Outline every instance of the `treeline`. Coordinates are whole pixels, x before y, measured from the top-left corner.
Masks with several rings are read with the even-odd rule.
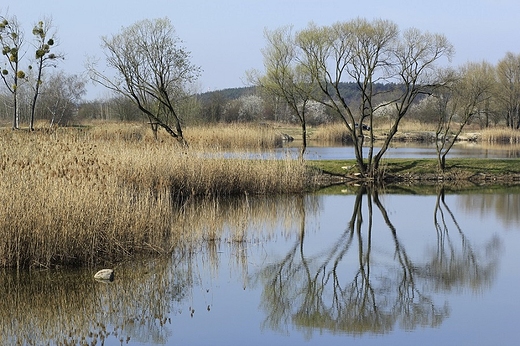
[[[87,81],[82,77],[77,75],[67,74],[62,71],[54,71],[45,76],[45,82],[41,84],[41,89],[35,109],[34,114],[36,121],[44,122],[50,126],[63,126],[77,122],[81,118],[78,113],[86,105],[82,99],[86,93],[86,87]],[[17,116],[18,122],[24,126],[30,123],[31,117],[31,107],[33,99],[33,91],[30,84],[21,84],[18,89],[17,102]],[[12,96],[4,88],[0,88],[0,118],[3,124],[8,124],[13,118],[13,107]]]
[[[118,95],[104,99],[86,101],[82,99],[86,93],[87,79],[77,75],[70,75],[58,70],[48,74],[42,86],[34,117],[50,126],[65,126],[93,120],[128,121],[140,121],[144,119],[141,111],[128,98]],[[298,119],[282,100],[277,100],[263,93],[259,87],[248,87],[232,88],[194,94],[185,98],[179,102],[179,110],[183,123],[187,125],[213,123],[258,122],[268,121],[297,123]],[[480,112],[473,117],[472,121],[482,128],[501,125],[513,128],[519,128],[520,77],[507,79],[506,74],[500,79],[497,74],[492,93]],[[406,118],[434,124],[438,120],[435,100],[427,95],[422,95],[414,104]],[[338,120],[330,109],[319,103],[312,103],[308,106],[307,121],[309,125],[320,125],[334,122]],[[31,115],[31,89],[29,84],[21,84],[18,93],[18,112],[21,123],[28,123]],[[0,96],[0,120],[7,125],[12,118],[12,99],[3,87]],[[361,96],[359,90],[355,83],[342,83],[341,93],[348,103]],[[383,103],[389,91],[397,86],[378,83],[373,88],[379,95],[379,101]],[[384,119],[389,114],[383,109],[377,113],[380,119]],[[503,63],[496,68],[498,74],[499,66],[504,69]],[[520,56],[514,57],[520,61]]]
[[[294,123],[298,121],[295,115],[282,100],[276,100],[262,92],[260,88],[252,86],[247,87],[231,88],[194,94],[181,100],[178,105],[183,123],[189,125],[197,124],[214,123],[261,122],[270,121],[290,123]],[[60,123],[64,125],[72,123],[93,120],[128,121],[139,121],[144,119],[141,111],[126,97],[115,95],[106,99],[81,102],[74,100],[68,103],[71,107],[66,115],[59,117]],[[311,103],[308,107],[307,120],[310,125],[328,124],[336,120],[330,109],[319,103]],[[360,92],[355,83],[342,83],[341,91],[345,99],[349,102],[356,98],[360,97]],[[376,83],[373,88],[382,95],[388,91],[394,89],[395,85]],[[49,120],[49,113],[43,113],[40,119]]]
[[[179,104],[180,113],[183,123],[187,125],[213,123],[258,122],[270,121],[290,123],[297,123],[298,119],[283,100],[277,100],[262,92],[261,88],[251,86],[245,87],[224,89],[194,94],[182,100]],[[470,119],[470,123],[476,124],[480,128],[503,126],[518,129],[520,122],[520,68],[516,77],[500,74],[500,70],[505,71],[507,60],[512,67],[515,58],[520,66],[520,55],[509,55],[499,65],[493,68],[495,77],[490,79],[492,85],[479,111]],[[107,99],[82,102],[77,99],[66,101],[54,100],[55,104],[68,105],[68,111],[62,110],[59,119],[62,124],[93,120],[130,121],[139,121],[144,119],[140,110],[127,98],[116,95]],[[438,120],[438,98],[425,94],[417,98],[410,110],[407,119],[416,120],[422,123],[436,124]],[[318,103],[311,102],[308,106],[307,121],[309,125],[329,124],[338,120],[328,107]],[[383,103],[391,97],[390,92],[400,87],[395,85],[376,83],[374,87],[378,102]],[[360,97],[360,92],[356,83],[341,83],[341,92],[347,103]],[[376,113],[376,119],[383,120],[391,115],[390,107],[383,107]],[[40,118],[50,121],[54,114],[43,109]]]
[[[267,87],[253,81],[254,86],[205,92],[193,91],[192,84],[199,76],[200,68],[191,64],[189,53],[184,47],[178,46],[179,38],[172,36],[173,27],[167,19],[138,22],[114,36],[132,46],[137,38],[148,42],[147,51],[154,50],[154,54],[130,54],[116,42],[108,41],[103,42],[108,63],[122,59],[130,65],[149,69],[145,75],[136,75],[137,70],[117,71],[118,79],[103,75],[94,65],[86,69],[90,77],[68,74],[59,69],[59,61],[65,56],[57,51],[58,41],[55,28],[49,18],[41,21],[32,28],[31,48],[27,48],[23,27],[14,17],[7,18],[0,16],[0,41],[2,48],[2,59],[0,95],[0,120],[4,126],[11,122],[13,128],[18,128],[20,124],[28,124],[32,130],[34,120],[44,121],[50,126],[71,124],[92,120],[133,121],[146,119],[157,132],[157,126],[182,139],[182,126],[194,124],[274,121],[279,122],[302,123],[301,110],[305,111],[305,124],[320,125],[342,120],[354,126],[354,117],[375,120],[396,118],[396,100],[412,85],[415,94],[400,116],[434,124],[443,122],[475,123],[482,128],[500,125],[515,129],[520,128],[520,54],[508,53],[495,65],[486,62],[470,63],[460,67],[443,69],[433,68],[410,83],[401,79],[407,73],[395,73],[391,76],[367,75],[361,69],[363,64],[349,60],[350,73],[338,79],[334,95],[325,92],[316,97],[316,90],[307,90],[307,95],[295,95],[297,100],[292,104],[278,94],[267,91]],[[342,24],[363,38],[365,27],[378,26],[393,35],[394,24],[385,21],[371,23],[359,20]],[[86,87],[89,79],[107,88],[112,94],[105,99],[85,101]],[[323,78],[325,74],[317,76],[306,75],[299,87],[305,89]],[[320,33],[323,29],[310,27],[300,33],[300,51],[305,47],[306,33]],[[348,108],[349,118],[342,117],[337,108],[331,107],[339,98]],[[443,74],[435,86],[435,92],[428,93],[426,78]],[[148,62],[149,56],[168,58],[169,63],[159,69],[152,69],[157,59]],[[289,42],[277,41],[274,31],[270,45],[283,47]],[[411,30],[404,43],[416,47],[406,40],[415,39],[418,32]],[[125,85],[122,81],[139,81],[146,77],[151,77],[148,82]],[[169,49],[154,41],[158,38],[167,39]],[[291,65],[287,67],[300,74],[302,66]],[[190,71],[173,78],[172,71]],[[142,29],[143,38],[134,36],[136,29]],[[395,65],[374,61],[376,67]],[[340,61],[330,60],[331,66],[341,66]],[[437,43],[431,42],[425,45],[431,51]],[[398,47],[392,47],[394,54],[401,54]],[[155,85],[155,81],[168,81],[163,85]],[[410,61],[418,63],[422,60],[420,56]],[[465,100],[473,100],[472,104],[464,105]],[[296,92],[287,87],[283,92]],[[325,81],[331,86],[337,81]],[[151,87],[140,90],[143,84]],[[384,81],[371,84],[366,81]],[[387,71],[383,69],[379,73],[384,75]],[[299,61],[305,61],[303,54]]]

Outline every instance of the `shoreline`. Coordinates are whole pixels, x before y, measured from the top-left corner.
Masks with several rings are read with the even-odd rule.
[[[382,185],[395,183],[426,184],[442,184],[464,182],[479,184],[495,184],[500,183],[510,185],[520,184],[520,159],[487,159],[468,158],[464,159],[448,159],[446,165],[446,171],[439,172],[436,159],[386,159],[383,163],[385,174]],[[319,160],[307,163],[310,167],[320,170],[324,176],[324,180],[333,184],[350,183],[372,183],[371,179],[364,179],[360,177],[354,160]]]

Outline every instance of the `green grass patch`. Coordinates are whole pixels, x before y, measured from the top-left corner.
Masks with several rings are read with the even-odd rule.
[[[499,175],[516,174],[520,173],[520,159],[487,159],[466,158],[462,159],[448,159],[446,162],[446,168],[445,173],[459,173],[463,172],[468,175],[481,174]],[[421,174],[434,174],[439,173],[438,163],[436,159],[385,159],[379,166],[388,174],[410,174],[414,175]],[[328,173],[341,175],[357,173],[359,170],[357,166],[355,160],[320,160],[318,161],[309,161],[308,163],[311,167],[316,168]]]

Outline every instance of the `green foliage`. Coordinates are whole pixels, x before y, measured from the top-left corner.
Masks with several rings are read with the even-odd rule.
[[[38,27],[33,28],[33,32],[32,30],[33,35],[38,36],[43,36],[44,33],[42,28]]]

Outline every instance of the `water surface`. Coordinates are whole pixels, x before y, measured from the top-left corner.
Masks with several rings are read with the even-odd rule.
[[[409,194],[403,189],[379,191],[345,187],[326,194],[272,198],[245,198],[217,205],[219,220],[208,216],[216,212],[207,205],[194,209],[193,238],[170,258],[134,261],[116,266],[116,280],[110,284],[93,281],[93,270],[61,271],[1,272],[0,290],[0,344],[88,344],[121,345],[321,345],[352,344],[375,345],[468,345],[515,344],[519,338],[520,302],[517,295],[520,290],[520,215],[520,193],[513,188],[497,191],[486,189],[454,193],[435,188],[420,194]]]
[[[471,142],[461,142],[455,144],[448,154],[446,159],[453,158],[487,158],[491,159],[504,158],[520,158],[520,146],[516,145],[493,145],[493,146]],[[414,159],[427,158],[431,158],[435,159],[437,156],[435,143],[402,143],[398,142],[391,145],[385,154],[385,158],[409,158]],[[305,158],[308,160],[325,160],[348,159],[355,159],[355,154],[353,146],[309,146],[306,151]],[[296,144],[291,144],[291,146],[277,150],[280,155],[289,155],[293,157],[298,157],[299,149]],[[374,154],[378,152],[381,148],[376,146],[374,149]],[[365,148],[364,155],[366,156],[369,150]]]

